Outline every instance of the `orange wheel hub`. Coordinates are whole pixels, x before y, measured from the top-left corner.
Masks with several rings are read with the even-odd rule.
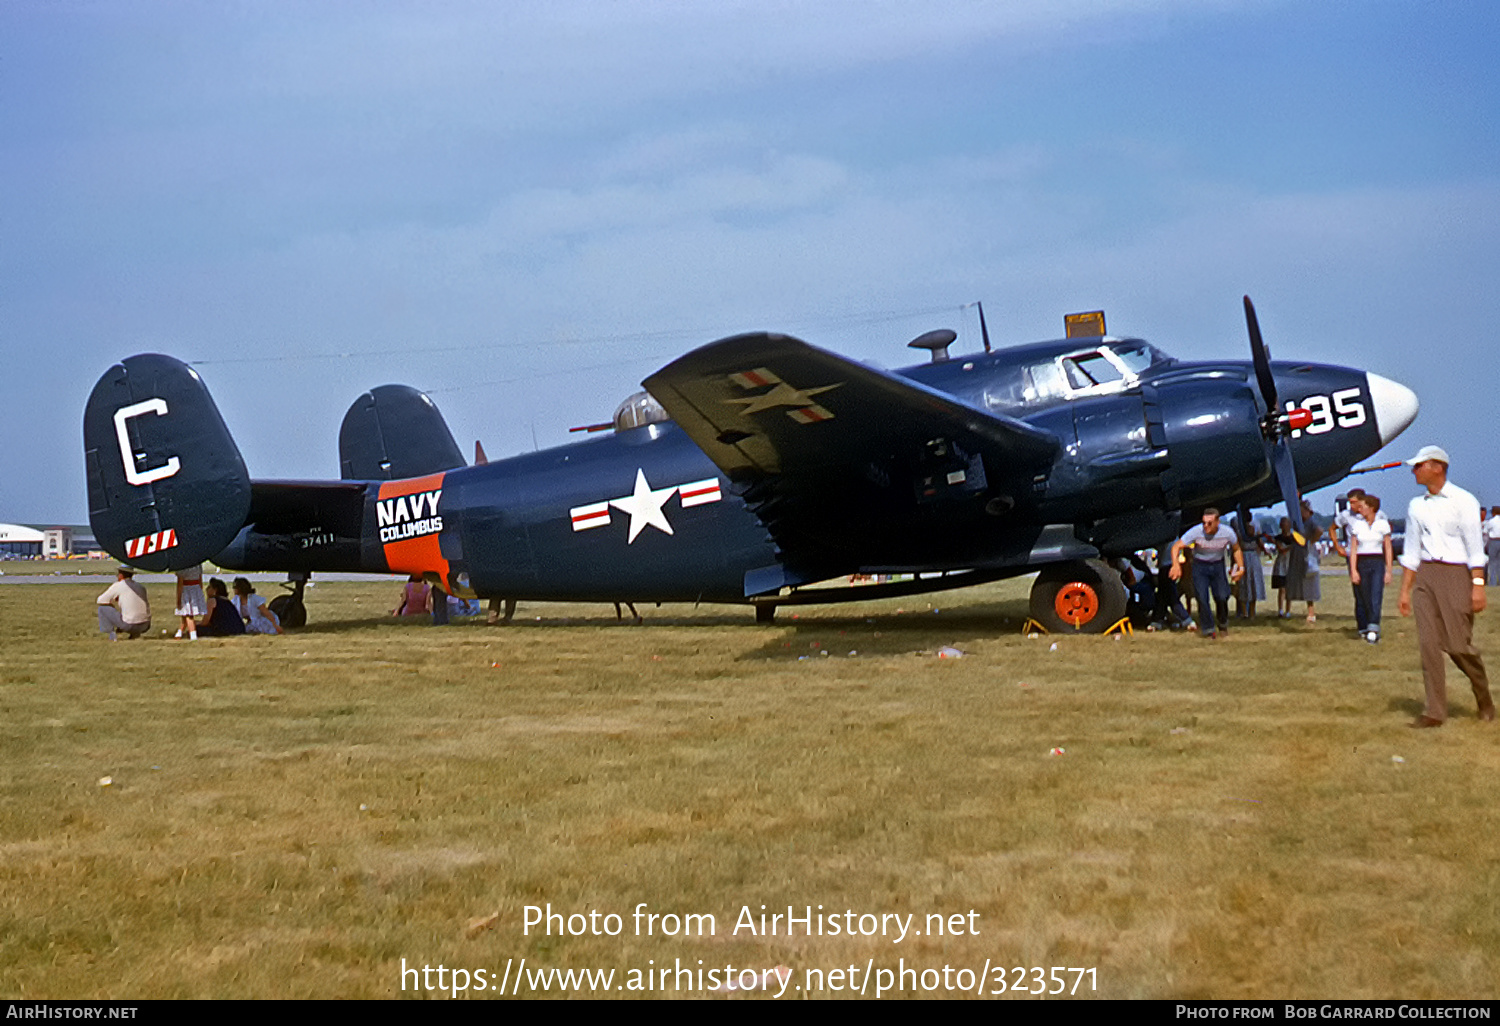
[[[1064,584],[1058,592],[1054,601],[1054,608],[1059,618],[1077,628],[1092,621],[1099,611],[1099,596],[1091,585],[1082,582],[1074,581]]]

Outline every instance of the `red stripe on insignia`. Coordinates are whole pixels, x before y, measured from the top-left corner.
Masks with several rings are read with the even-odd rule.
[[[608,502],[570,508],[570,517],[574,531],[579,531],[608,524],[610,520]]]
[[[721,500],[721,491],[719,482],[716,478],[693,482],[679,486],[679,496],[681,505],[685,508]]]
[[[747,389],[757,387],[762,387],[776,383],[779,379],[766,368],[758,368],[753,370],[749,370],[730,375],[730,380],[741,388]]]

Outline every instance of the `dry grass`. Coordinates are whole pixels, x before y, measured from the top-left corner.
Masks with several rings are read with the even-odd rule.
[[[856,966],[1096,966],[1099,997],[1495,997],[1500,969],[1500,730],[1477,723],[1467,687],[1452,687],[1453,721],[1441,731],[1407,731],[1421,692],[1412,627],[1388,609],[1387,640],[1376,649],[1353,641],[1346,587],[1329,579],[1320,624],[1262,622],[1213,644],[1190,635],[1028,639],[1018,635],[1025,581],[900,602],[784,612],[775,627],[756,627],[745,609],[649,609],[644,627],[616,623],[607,607],[523,606],[516,626],[398,624],[384,618],[400,585],[326,584],[310,592],[313,626],[289,637],[108,644],[92,631],[94,585],[0,586],[0,991],[10,997],[387,997],[401,994],[400,963],[503,971],[509,957],[537,966],[626,969],[673,963],[826,969]],[[873,912],[980,913],[978,937],[871,939],[731,936],[741,905]],[[554,909],[627,915],[622,937],[523,936],[522,907],[550,902]],[[627,914],[641,901],[655,911],[715,913],[716,938],[633,937]],[[1500,661],[1494,610],[1480,617],[1480,648]],[[960,660],[934,658],[943,644],[966,650]]]

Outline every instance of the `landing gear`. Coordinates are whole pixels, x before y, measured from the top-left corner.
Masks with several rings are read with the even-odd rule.
[[[1046,566],[1039,574],[1032,588],[1030,598],[1030,616],[1050,632],[1104,633],[1126,615],[1127,597],[1125,586],[1116,572],[1101,561],[1089,560]]]
[[[271,599],[266,605],[275,615],[283,628],[300,628],[306,625],[307,614],[303,598],[305,588],[311,573],[303,572],[290,572],[287,582],[280,585],[291,593]]]
[[[770,624],[774,622],[775,613],[777,608],[775,604],[771,603],[759,603],[755,605],[755,619],[757,624]]]

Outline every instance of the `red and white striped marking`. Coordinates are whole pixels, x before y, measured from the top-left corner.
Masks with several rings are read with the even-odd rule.
[[[174,528],[128,540],[125,546],[127,558],[132,559],[176,547],[177,541]]]
[[[743,389],[755,388],[780,383],[781,379],[769,369],[763,367],[729,375],[729,380]]]
[[[834,415],[821,405],[815,404],[802,408],[788,411],[787,416],[800,424],[809,424],[832,419]]]
[[[681,506],[685,508],[720,501],[722,494],[718,478],[712,478],[680,485],[678,491]]]
[[[575,532],[610,524],[609,502],[605,501],[569,509],[572,527]]]

